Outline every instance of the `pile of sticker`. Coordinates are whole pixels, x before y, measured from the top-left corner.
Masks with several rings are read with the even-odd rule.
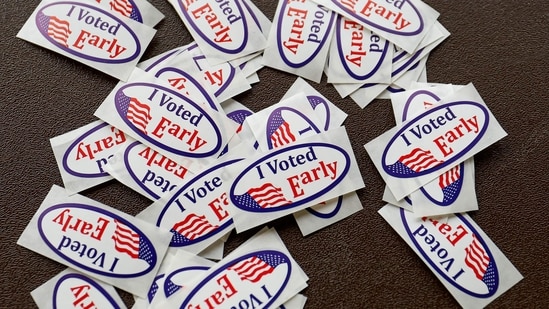
[[[135,294],[134,308],[253,308],[266,307],[303,308],[306,298],[298,293],[306,287],[308,279],[273,229],[265,228],[225,257],[222,248],[233,228],[239,233],[293,213],[304,236],[363,209],[355,191],[365,186],[343,123],[347,115],[299,77],[280,102],[256,113],[232,99],[259,81],[257,71],[266,65],[318,82],[324,72],[342,97],[349,95],[362,107],[398,88],[398,93],[390,95],[399,125],[365,146],[388,186],[383,199],[402,208],[389,205],[379,211],[428,264],[462,305],[485,305],[522,278],[518,272],[468,216],[452,214],[476,209],[472,155],[506,135],[472,86],[432,85],[416,83],[425,80],[425,63],[429,52],[450,34],[437,22],[438,13],[420,1],[357,1],[299,0],[279,1],[273,24],[250,0],[169,0],[196,41],[139,63],[163,15],[144,0],[42,0],[17,36],[100,70],[121,80],[94,113],[99,120],[50,140],[66,188],[53,186],[17,243],[70,267],[31,293],[39,307],[126,307],[112,286]],[[151,200],[152,204],[134,217],[76,193],[114,178]]]

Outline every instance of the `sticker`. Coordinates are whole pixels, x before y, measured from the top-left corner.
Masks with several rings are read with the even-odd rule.
[[[232,159],[219,163],[201,172],[181,185],[178,189],[165,195],[136,216],[164,228],[169,229],[172,234],[171,247],[182,248],[189,252],[197,254],[230,231],[233,226],[233,221],[229,211],[230,201],[227,193],[230,182],[224,180],[223,175],[226,169],[238,162],[241,159]]]
[[[360,201],[356,192],[352,192],[338,197],[294,213],[294,217],[303,236],[306,236],[350,216],[351,215],[363,209],[362,203]]]
[[[341,126],[347,117],[346,113],[326,98],[318,91],[302,78],[298,77],[282,98],[283,100],[302,92],[306,97],[310,104],[316,117],[321,121],[318,125],[321,130],[326,131],[330,128],[333,128]]]
[[[209,58],[205,56],[200,48],[195,44],[188,47],[185,53],[181,53],[169,61],[169,66],[176,67],[182,71],[201,72],[203,76],[199,81],[209,90],[207,91],[216,97],[218,102],[222,102],[252,88],[246,79],[246,76],[236,67],[227,62],[221,62],[212,66]]]
[[[330,58],[328,62],[328,68],[326,72],[329,83],[390,83],[391,79],[392,63],[391,63],[393,48],[391,43],[354,21],[338,14],[335,30],[335,34],[330,49]]]
[[[126,17],[149,26],[153,27],[161,21],[165,16],[159,11],[151,4],[145,0],[89,0],[99,3],[100,5],[121,16]]]
[[[319,4],[324,6],[346,17],[357,21],[362,24],[368,29],[380,35],[410,53],[414,52],[423,38],[429,30],[440,14],[423,2],[418,0],[385,1],[361,0],[314,0]]]
[[[197,281],[198,283],[188,289],[182,289],[180,293],[173,295],[163,307],[192,308],[205,308],[214,304],[229,308],[233,306],[238,307],[250,308],[254,306],[263,308],[276,307],[288,300],[295,295],[306,286],[307,277],[291,256],[274,230],[264,229],[211,268]]]
[[[40,207],[27,226],[18,240],[18,244],[95,278],[137,295],[145,296],[168,246],[170,234],[167,230],[161,230],[152,225],[128,215],[108,206],[79,195],[68,196],[64,189],[54,185]]]
[[[100,6],[90,1],[85,3],[76,1],[45,0],[41,2],[16,36],[46,48],[78,61],[124,81],[129,77],[136,64],[155,34],[156,30],[127,18],[121,17],[105,10]]]
[[[87,308],[126,308],[126,306],[116,291],[112,286],[93,279],[85,275],[70,269],[66,269],[30,293],[39,308],[43,309],[70,308],[74,307]]]
[[[121,131],[114,127],[109,125],[101,120],[97,120],[85,126],[50,139],[50,143],[52,148],[64,183],[68,192],[72,193],[76,193],[107,181],[113,178],[105,170],[109,158],[117,151],[133,141]]]
[[[250,15],[251,12],[242,4],[240,0],[229,0],[222,2],[218,1],[198,0],[169,0],[201,49],[212,64],[217,64],[239,58],[258,51],[262,50],[265,46],[266,41],[261,31]]]
[[[135,297],[136,304],[131,309],[149,308],[148,307],[154,308],[160,303],[164,302],[178,291],[185,286],[192,286],[199,277],[216,263],[208,260],[182,250],[176,250],[170,249],[161,266],[150,289],[146,299]]]
[[[227,168],[227,179],[234,179],[230,191],[229,197],[234,206],[231,211],[237,232],[243,231],[283,216],[355,190],[362,188],[364,184],[353,153],[344,126],[327,132],[304,138],[289,145],[259,154],[231,167]]]
[[[292,143],[302,138],[320,133],[325,124],[325,122],[318,119],[310,101],[302,92],[264,109],[247,117],[247,122],[251,127],[256,138],[259,143],[260,149],[267,150],[275,148]],[[329,116],[322,115],[324,118]],[[316,99],[312,101],[321,101]]]
[[[455,166],[432,181],[410,194],[409,198],[414,206],[414,215],[418,216],[450,214],[474,210],[478,210],[478,203],[476,199],[474,175],[474,158],[470,158]],[[450,94],[455,90],[451,85],[439,85],[435,87],[420,88],[396,94],[392,96],[393,110],[398,123],[404,121],[408,118],[436,105],[440,98]],[[458,85],[456,89],[461,88]]]
[[[505,132],[491,113],[471,83],[441,101],[436,106],[392,129],[365,145],[367,151],[382,177],[391,190],[395,198],[399,200],[447,171],[505,136]]]
[[[149,147],[137,141],[128,145],[115,154],[110,160],[106,168],[108,173],[122,183],[153,201],[157,200],[163,195],[175,189],[179,184],[193,177],[192,173],[185,167],[168,158]]]
[[[336,18],[335,13],[309,0],[295,0],[287,1],[279,1],[274,20],[274,24],[270,32],[267,46],[264,51],[264,65],[297,75],[319,83],[329,49],[329,44],[333,33],[332,29]]]
[[[117,85],[109,95],[95,113],[96,116],[119,128],[136,139],[191,170],[197,170],[216,159],[229,139],[234,133],[235,125],[228,120],[226,116],[192,100],[161,81],[140,70],[136,69],[128,83]]]
[[[522,276],[505,256],[489,238],[467,214],[460,214],[450,215],[445,223],[433,218],[425,217],[417,218],[412,213],[391,205],[387,205],[378,211],[385,219],[420,257],[460,304],[464,307],[483,307],[487,305],[522,279]]]

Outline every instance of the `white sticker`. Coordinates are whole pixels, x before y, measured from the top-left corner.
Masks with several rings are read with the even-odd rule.
[[[265,47],[266,41],[258,25],[252,17],[253,11],[248,9],[238,0],[217,1],[205,0],[168,0],[177,12],[196,42],[209,60],[213,65],[239,58],[261,50]]]
[[[123,81],[127,80],[129,76],[155,34],[156,30],[140,23],[107,11],[101,6],[91,1],[73,1],[43,0],[38,6],[19,32],[17,37],[51,50],[99,70]]]
[[[227,180],[233,180],[229,195],[232,204],[231,211],[237,232],[241,232],[283,216],[364,187],[364,183],[359,170],[344,126],[326,132],[312,136],[249,158],[231,166],[226,169]]]
[[[473,158],[470,158],[455,166],[435,179],[409,195],[410,201],[413,206],[414,215],[419,216],[429,216],[464,212],[474,210],[478,210],[478,205],[475,192],[474,163]],[[392,95],[391,100],[397,124],[417,115],[430,108],[436,106],[438,101],[454,92],[452,85],[438,85],[438,86],[426,88],[417,88]],[[456,90],[461,87],[457,86]]]
[[[76,193],[107,181],[113,178],[105,170],[109,158],[113,156],[117,151],[134,141],[132,138],[128,137],[121,131],[100,120],[98,120],[89,124],[56,137],[50,139],[50,143],[54,153],[65,187],[69,193]]]
[[[224,161],[218,161],[213,165],[198,173],[180,185],[174,190],[165,195],[141,212],[137,217],[169,230],[172,234],[171,247],[182,248],[189,252],[198,253],[222,237],[233,229],[233,222],[230,212],[230,202],[228,195],[230,184],[224,176],[226,170],[241,160],[242,159],[228,159]]]
[[[509,289],[523,278],[519,272],[491,240],[467,214],[457,214],[448,216],[444,222],[435,218],[424,217],[420,218],[405,210],[391,205],[387,205],[379,210],[380,214],[419,256],[460,304],[465,308],[482,308]]]
[[[331,44],[327,69],[328,83],[390,83],[392,79],[391,74],[392,70],[393,46],[390,42],[382,38],[372,31],[353,20],[338,15],[335,25],[335,33]]]
[[[322,6],[310,0],[279,0],[273,24],[271,28],[267,45],[264,51],[264,65],[300,76],[315,82],[320,82],[330,45],[336,14]]]
[[[313,0],[316,2],[348,18],[355,20],[386,39],[410,53],[414,52],[440,14],[423,2],[418,0],[399,1],[347,0]]]
[[[68,196],[66,191],[62,188],[54,185],[29,223],[18,240],[18,244],[95,278],[120,288],[133,294],[145,297],[149,286],[152,282],[167,249],[171,236],[168,230],[160,229],[155,226],[105,205],[80,195]]]
[[[307,286],[308,278],[290,254],[275,230],[271,229],[264,229],[211,268],[200,278],[194,286],[188,289],[184,288],[170,298],[163,308],[205,308],[214,304],[228,308],[233,307],[231,306],[249,308],[258,304],[263,308],[277,307],[291,298]]]
[[[319,128],[324,131],[326,131],[330,128],[334,128],[342,125],[348,115],[314,88],[306,81],[303,79],[298,77],[292,85],[283,96],[283,100],[302,92],[307,98],[316,115],[317,118],[324,122],[319,124]]]
[[[306,236],[312,233],[328,226],[342,220],[363,209],[363,207],[355,191],[338,197],[294,213],[294,217],[303,236]]]
[[[124,131],[127,134],[192,171],[199,170],[217,158],[235,131],[236,125],[225,116],[222,112],[218,112],[199,102],[194,101],[192,97],[188,97],[175,89],[169,84],[152,76],[146,72],[136,69],[127,84],[119,83],[95,112],[96,116]]]
[[[113,286],[94,279],[83,274],[68,268],[57,275],[39,287],[31,291],[31,295],[37,306],[41,309],[70,308],[126,308],[126,306],[118,294]]]
[[[470,157],[507,135],[490,111],[472,84],[469,84],[444,99],[436,106],[390,130],[365,145],[366,149],[374,164],[397,200],[401,199]]]

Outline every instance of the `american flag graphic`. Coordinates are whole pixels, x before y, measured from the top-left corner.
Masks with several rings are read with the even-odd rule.
[[[391,165],[387,166],[390,171],[396,174],[407,175],[417,173],[427,169],[432,168],[444,162],[444,161],[436,159],[429,150],[424,150],[420,148],[414,148],[411,152],[400,157],[397,162]]]
[[[192,213],[185,217],[182,221],[175,223],[171,230],[172,234],[174,235],[172,239],[172,243],[186,243],[211,232],[216,230],[220,226],[211,224],[204,215],[200,216]]]
[[[151,303],[159,288],[157,281],[161,279],[166,275],[162,274],[157,276],[156,276],[153,283],[150,288],[147,295],[148,302]]]
[[[149,264],[153,264],[154,250],[150,246],[145,240],[145,239],[121,222],[115,219],[114,221],[116,226],[116,228],[112,238],[114,241],[114,247],[116,251],[129,255],[133,259],[139,259],[143,260]]]
[[[439,176],[439,186],[443,193],[443,203],[447,204],[448,203],[452,203],[460,192],[462,182],[461,171],[463,167],[463,164],[459,164]]]
[[[236,272],[239,276],[242,281],[247,280],[253,283],[257,283],[265,276],[272,273],[279,264],[288,263],[288,260],[283,256],[279,254],[267,253],[261,253],[236,263],[228,268],[228,269]]]
[[[315,109],[319,105],[324,105],[325,107],[326,116],[326,120],[324,128],[324,131],[328,131],[330,123],[329,121],[330,117],[330,109],[328,106],[327,102],[321,97],[313,95],[308,95],[307,98],[309,102],[313,109]]]
[[[126,17],[128,17],[134,20],[141,22],[141,17],[137,10],[136,9],[129,0],[111,0],[109,3],[111,10],[116,12]]]
[[[261,186],[256,188],[251,188],[246,192],[248,193],[235,197],[238,203],[243,205],[248,208],[257,209],[274,208],[291,204],[291,201],[285,198],[281,188],[276,186],[271,183],[266,183]]]
[[[167,298],[171,296],[183,287],[181,286],[176,284],[172,281],[170,280],[166,280],[164,283],[164,293]]]
[[[491,292],[495,288],[497,284],[496,279],[496,270],[493,262],[487,254],[483,247],[477,238],[477,236],[473,234],[473,239],[470,245],[465,249],[466,253],[465,259],[465,263],[474,273],[477,278],[485,283]]]
[[[279,147],[290,143],[296,141],[296,137],[291,131],[290,126],[281,115],[281,111],[280,110],[273,113],[270,121],[267,128],[267,136],[270,140],[272,147],[268,147],[271,149]]]
[[[141,102],[135,98],[126,96],[122,91],[118,91],[118,92],[115,96],[115,101],[121,110],[123,114],[125,114],[127,119],[141,131],[145,134],[147,134],[146,128],[149,122],[152,118],[149,105],[145,103]]]
[[[46,34],[52,39],[59,44],[66,48],[70,47],[67,42],[72,31],[70,29],[70,23],[55,16],[48,16],[42,13],[44,12],[39,12],[36,17],[37,21],[37,25],[39,29],[42,33]]]

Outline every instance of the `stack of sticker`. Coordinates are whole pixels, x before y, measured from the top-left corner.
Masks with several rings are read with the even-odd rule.
[[[121,80],[94,113],[99,120],[50,140],[66,189],[54,185],[17,243],[73,268],[65,271],[31,293],[40,306],[66,307],[72,305],[87,308],[101,303],[124,307],[112,285],[136,295],[136,308],[157,307],[211,308],[216,307],[271,307],[302,308],[306,298],[297,293],[307,286],[307,279],[274,230],[265,229],[224,258],[223,244],[234,227],[238,233],[293,213],[304,236],[363,209],[354,191],[365,186],[343,124],[347,115],[299,77],[280,102],[256,113],[231,99],[259,81],[257,71],[266,65],[319,83],[324,72],[342,97],[350,96],[363,108],[376,97],[387,97],[390,92],[402,92],[392,96],[397,122],[405,122],[365,146],[388,186],[384,199],[409,211],[388,205],[379,211],[428,263],[463,306],[486,304],[521,279],[520,275],[468,216],[448,214],[476,209],[471,156],[506,135],[472,86],[427,88],[412,83],[426,80],[425,65],[429,53],[450,34],[437,20],[438,13],[421,1],[375,1],[279,0],[273,24],[251,1],[169,0],[196,41],[138,63],[163,16],[144,0],[43,0],[17,36],[103,71]],[[115,178],[154,202],[134,217],[75,193]],[[424,217],[442,214],[447,216],[437,219]]]
[[[31,293],[39,306],[65,307],[69,304],[83,308],[108,304],[124,307],[112,286],[135,294],[137,307],[270,307],[303,308],[306,297],[297,294],[306,287],[308,278],[293,259],[274,230],[264,230],[224,258],[223,246],[233,228],[240,232],[259,226],[286,215],[293,214],[304,236],[363,209],[354,190],[365,187],[345,129],[341,126],[347,115],[299,77],[280,103],[255,113],[230,98],[248,89],[258,80],[256,72],[261,68],[261,54],[267,41],[260,28],[268,29],[271,23],[250,1],[244,11],[238,2],[190,1],[172,3],[197,41],[136,64],[156,31],[150,27],[162,18],[155,9],[144,15],[150,5],[121,0],[108,2],[44,0],[39,5],[18,36],[94,67],[121,80],[94,113],[99,120],[50,140],[66,189],[54,185],[18,241],[21,245],[71,267]],[[152,200],[153,204],[134,217],[78,194],[83,190],[105,182],[114,178]],[[212,31],[211,42],[203,32],[205,28]],[[196,24],[189,24],[187,19],[195,19]],[[214,263],[203,258],[221,261]]]
[[[479,209],[475,192],[473,155],[507,135],[488,108],[472,84],[461,86],[438,84],[414,84],[406,91],[390,95],[396,121],[398,125],[365,145],[367,151],[387,185],[383,198],[388,204],[378,211],[384,218],[424,261],[463,307],[483,307],[521,280],[522,276],[500,250],[465,212]]]

